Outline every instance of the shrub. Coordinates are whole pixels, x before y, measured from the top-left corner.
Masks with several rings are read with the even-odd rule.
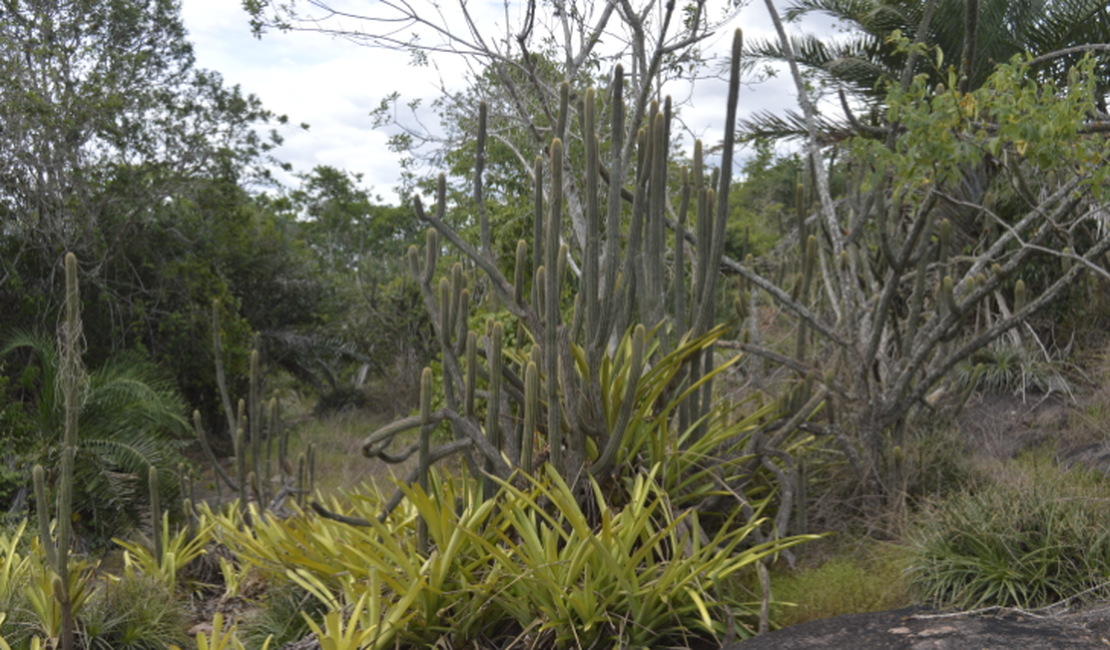
[[[763,522],[757,518],[747,525],[726,525],[712,538],[702,539],[694,510],[675,515],[656,471],[630,480],[628,502],[621,507],[607,504],[596,482],[593,486],[602,522],[591,527],[569,488],[547,465],[546,480],[523,478],[521,488],[503,482],[497,499],[476,500],[458,479],[433,480],[430,497],[417,488],[404,487],[406,500],[384,524],[376,519],[382,503],[376,496],[353,494],[343,516],[361,520],[359,526],[311,516],[256,520],[253,532],[240,530],[236,515],[221,516],[219,534],[241,559],[259,567],[274,581],[291,580],[336,613],[356,604],[350,623],[376,647],[389,647],[395,642],[430,645],[445,639],[461,648],[480,638],[512,638],[527,631],[561,647],[616,643],[647,647],[686,637],[722,637],[734,616],[749,620],[756,612],[720,594],[718,585],[754,562],[811,538],[799,536],[755,545],[750,536]],[[426,556],[417,550],[416,519],[425,519],[432,550]]]

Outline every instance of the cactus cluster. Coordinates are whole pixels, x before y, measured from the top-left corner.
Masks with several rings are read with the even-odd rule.
[[[222,346],[219,315],[220,304],[218,300],[213,302],[212,323],[217,379],[233,439],[235,459],[234,478],[222,467],[208,442],[199,411],[193,413],[194,432],[214,470],[214,479],[218,502],[222,500],[222,486],[226,486],[237,500],[245,525],[251,526],[251,513],[248,504],[253,497],[261,510],[281,510],[287,497],[294,494],[303,508],[306,497],[313,490],[315,459],[315,451],[311,442],[298,458],[295,470],[289,455],[289,429],[282,424],[278,402],[274,397],[264,406],[261,394],[261,359],[257,349],[251,351],[248,400],[239,399],[237,411],[232,410],[223,370],[221,352]],[[267,426],[265,432],[263,427],[264,413]],[[274,460],[275,443],[277,448],[276,464]],[[275,492],[273,487],[275,482],[280,486]]]
[[[543,459],[584,496],[587,475],[603,478],[613,472],[632,415],[638,385],[652,353],[661,358],[684,341],[707,334],[715,323],[738,95],[741,34],[735,35],[721,173],[707,171],[700,141],[696,145],[692,169],[682,169],[678,221],[667,218],[671,102],[653,102],[647,117],[633,116],[635,139],[626,148],[623,69],[616,66],[608,98],[610,160],[602,165],[598,123],[599,99],[593,88],[581,92],[579,114],[585,154],[584,199],[585,229],[578,263],[571,264],[570,242],[565,239],[564,186],[579,179],[566,177],[570,87],[564,83],[548,155],[535,160],[532,242],[518,241],[511,282],[498,268],[490,247],[483,203],[480,165],[475,169],[474,196],[484,232],[479,250],[467,243],[446,223],[445,177],[440,176],[434,210],[428,214],[418,196],[412,200],[417,217],[429,225],[423,257],[415,246],[408,251],[408,268],[419,285],[441,349],[443,409],[430,410],[431,370],[423,371],[420,415],[401,419],[371,434],[363,443],[364,456],[398,461],[413,453],[391,454],[385,451],[396,433],[420,427],[420,463],[410,480],[425,485],[429,465],[451,453],[462,451],[488,499],[494,489],[493,476],[504,480],[515,470],[532,473]],[[503,324],[490,321],[483,332],[468,331],[469,279],[459,263],[446,270],[435,287],[440,248],[447,242],[479,269],[482,279],[514,322],[516,349],[505,350]],[[688,394],[673,423],[682,430],[701,420],[713,409],[711,380],[716,358],[711,346],[691,353],[669,394]],[[628,337],[627,376],[617,410],[604,401],[609,387],[601,383],[623,337]],[[430,429],[446,420],[455,441],[431,451],[427,438]],[[479,106],[478,160],[484,159],[485,104]],[[577,283],[566,282],[570,266],[581,270]],[[562,309],[573,297],[574,310],[567,320]],[[400,500],[396,493],[387,505],[383,517]],[[630,151],[635,150],[635,165],[624,165]],[[484,397],[484,421],[478,412]]]

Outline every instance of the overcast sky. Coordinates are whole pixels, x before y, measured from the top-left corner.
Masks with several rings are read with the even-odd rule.
[[[228,0],[182,0],[183,17],[200,67],[220,72],[228,85],[240,85],[244,91],[258,95],[269,110],[289,116],[290,126],[279,128],[286,142],[276,155],[299,171],[306,172],[321,164],[363,174],[365,184],[389,202],[397,201],[393,189],[399,180],[398,157],[384,146],[389,132],[373,129],[369,112],[394,90],[407,99],[422,97],[430,101],[438,94],[438,75],[430,68],[411,67],[407,54],[359,46],[344,40],[311,33],[271,33],[258,40],[251,35],[247,16],[239,2]],[[692,96],[689,88],[668,88],[676,100],[691,99],[682,110],[683,119],[709,146],[720,141],[727,87],[723,80],[708,79],[695,84]],[[754,110],[769,108],[779,110],[796,105],[792,81],[784,74],[760,85],[743,87],[740,98],[741,117]],[[708,50],[727,54],[733,27],[743,28],[746,39],[774,36],[763,2],[753,2],[729,27],[714,37]],[[445,79],[458,79],[461,90],[465,70],[448,55],[436,61]],[[504,22],[504,14],[494,11],[478,20],[488,20],[491,25]],[[828,30],[828,24],[807,21],[805,28]],[[501,1],[486,5],[504,12]],[[304,122],[310,125],[308,132],[293,126]],[[788,29],[798,31],[801,26],[788,24]]]

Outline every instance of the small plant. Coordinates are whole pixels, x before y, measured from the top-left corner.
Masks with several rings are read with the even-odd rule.
[[[912,561],[908,572],[914,588],[924,600],[942,605],[971,608],[993,605],[1026,608],[1043,607],[1100,587],[1110,574],[1110,514],[1102,506],[1110,497],[1110,489],[1091,473],[1079,469],[1063,470],[1043,458],[1031,457],[1004,471],[974,493],[958,495],[936,503],[923,512],[922,522],[911,536]]]
[[[252,648],[261,647],[268,639],[272,639],[271,644],[276,647],[301,640],[312,632],[303,614],[315,620],[321,619],[325,612],[323,603],[302,588],[290,583],[274,583],[267,591],[260,603],[261,612],[244,623],[242,638],[245,646]],[[248,565],[248,570],[256,570]]]
[[[25,640],[37,626],[30,605],[27,586],[36,564],[41,564],[42,558],[34,553],[34,549],[28,549],[27,540],[24,536],[28,526],[27,520],[23,520],[20,524],[6,532],[0,534],[0,639],[4,639],[18,648],[25,647]]]
[[[212,631],[210,635],[200,631],[196,636],[196,642],[197,650],[246,650],[245,646],[236,633],[237,626],[233,624],[225,629],[223,613],[217,612],[214,616],[212,623]],[[268,650],[270,643],[270,639],[266,639],[259,650]],[[169,650],[183,650],[178,646],[172,644],[168,646]]]
[[[1047,393],[1053,390],[1066,390],[1068,385],[1056,365],[1048,361],[1038,359],[1025,348],[1015,345],[998,342],[981,349],[956,366],[955,376],[958,384],[965,386],[972,384],[974,389],[990,394],[1012,393],[1023,394],[1030,392]],[[981,365],[981,370],[976,374],[976,367]]]
[[[141,574],[150,577],[166,587],[171,593],[175,593],[179,571],[207,552],[206,548],[211,539],[212,530],[214,525],[209,518],[203,516],[194,534],[186,527],[172,534],[168,513],[163,513],[161,525],[156,533],[158,541],[150,546],[118,539],[112,540],[124,550],[125,575]]]
[[[175,597],[172,588],[156,576],[130,572],[115,581],[104,582],[91,598],[82,619],[86,647],[92,650],[160,650],[174,643],[182,643],[186,638],[183,632],[187,618],[182,602]]]
[[[23,520],[10,534],[0,532],[0,611],[9,611],[11,601],[18,593],[27,576],[31,569],[31,557],[20,552],[20,548],[23,535],[27,527],[27,520]]]
[[[377,625],[366,628],[359,625],[357,621],[360,615],[366,611],[369,594],[362,594],[353,606],[353,614],[345,625],[340,611],[332,611],[326,613],[324,617],[324,624],[322,628],[306,614],[301,613],[317,638],[321,650],[360,650],[370,646],[379,632]],[[380,647],[376,644],[372,647]]]
[[[49,643],[60,644],[65,628],[66,615],[73,616],[72,626],[92,594],[92,579],[95,567],[82,559],[70,558],[67,564],[67,578],[65,582],[44,559],[40,550],[37,561],[33,562],[28,582],[25,589],[31,608],[35,615],[37,627]]]

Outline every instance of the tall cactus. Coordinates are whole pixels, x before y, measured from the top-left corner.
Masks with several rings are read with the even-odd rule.
[[[418,479],[421,490],[427,493],[429,488],[430,450],[430,438],[433,426],[431,414],[432,372],[430,368],[424,368],[421,378],[420,391],[420,415],[421,427],[419,437]],[[417,549],[423,554],[428,552],[428,533],[427,522],[421,516],[418,521]]]
[[[236,460],[233,477],[220,464],[208,442],[199,412],[193,414],[194,433],[213,468],[218,501],[222,501],[221,484],[229,488],[238,498],[240,512],[246,525],[251,526],[251,516],[248,504],[252,493],[261,511],[273,505],[279,507],[289,493],[302,489],[302,472],[294,470],[288,451],[289,429],[282,426],[278,401],[272,397],[267,404],[263,399],[261,355],[257,348],[251,351],[249,359],[249,384],[247,400],[239,399],[237,411],[232,410],[222,360],[222,335],[220,329],[219,300],[213,302],[212,323],[214,353],[218,383],[232,438]],[[277,495],[273,494],[274,464],[274,450],[277,446],[276,470],[281,486]],[[308,468],[310,472],[314,468],[310,461]]]
[[[158,483],[158,471],[154,466],[150,466],[148,473],[148,483],[151,514],[150,512],[151,522],[153,547],[155,560],[160,564],[163,556],[162,537],[161,533],[162,529],[162,511]]]
[[[633,116],[635,165],[626,165],[623,70],[617,65],[609,90],[610,144],[612,155],[605,170],[600,159],[597,92],[590,88],[579,94],[585,159],[582,200],[585,230],[565,239],[564,187],[580,181],[568,171],[569,86],[564,84],[555,127],[544,158],[537,158],[532,171],[535,184],[531,243],[517,243],[514,270],[507,278],[492,260],[485,237],[478,247],[468,244],[444,222],[445,194],[438,191],[435,209],[426,211],[418,195],[412,201],[417,216],[431,226],[422,269],[417,249],[409,250],[409,269],[418,284],[441,346],[445,403],[441,410],[398,421],[369,436],[362,447],[367,456],[381,457],[380,446],[402,430],[450,422],[458,441],[480,457],[484,494],[491,497],[495,478],[506,478],[513,469],[533,473],[534,441],[544,441],[550,466],[588,499],[586,476],[604,477],[612,472],[635,409],[641,377],[653,354],[663,355],[685,340],[706,335],[712,327],[717,301],[717,276],[722,258],[730,169],[717,176],[706,172],[700,141],[697,145],[693,173],[684,172],[678,226],[667,221],[670,102],[653,103],[647,116]],[[457,314],[460,272],[453,267],[443,280],[433,285],[440,239],[457,249],[485,276],[485,284],[514,320],[518,350],[506,362],[500,322],[489,325],[485,337],[463,332],[465,316]],[[705,421],[714,404],[712,382],[700,380],[715,370],[712,347],[689,359],[683,385],[698,386],[681,410],[685,422]],[[601,385],[602,367],[615,359],[614,343],[629,336],[631,354],[625,357],[627,382],[618,396]],[[723,165],[730,166],[739,79],[740,32],[736,33]],[[580,276],[573,286],[574,318],[564,321],[566,279],[573,245],[580,244]],[[481,169],[476,169],[474,199],[482,219]],[[521,421],[509,431],[503,401]],[[676,252],[670,256],[668,227],[675,229]],[[478,147],[485,141],[485,121],[479,119]],[[486,384],[483,416],[479,383]],[[602,195],[601,181],[608,181],[607,201]],[[665,267],[676,259],[678,265],[671,274]],[[531,351],[519,346],[530,340]],[[455,405],[453,393],[464,397]]]
[[[62,330],[62,356],[61,379],[64,402],[64,428],[56,502],[56,538],[50,528],[43,467],[36,465],[32,473],[41,539],[49,565],[56,575],[55,586],[55,597],[59,602],[61,614],[61,626],[59,646],[63,650],[75,649],[75,625],[72,600],[69,591],[69,553],[71,538],[74,468],[78,431],[78,412],[80,408],[79,386],[81,371],[80,347],[82,331],[76,257],[69,252],[65,257],[65,320]]]

